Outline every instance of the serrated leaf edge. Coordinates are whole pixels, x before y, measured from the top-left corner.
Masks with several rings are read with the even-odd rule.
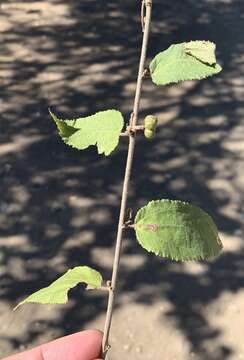
[[[63,276],[76,269],[79,268],[83,267],[84,268],[89,268],[89,270],[95,271],[99,274],[100,278],[100,282],[98,286],[97,286],[94,284],[89,284],[83,280],[79,281],[78,283],[73,286],[68,287],[66,293],[66,301],[64,302],[57,302],[52,305],[60,305],[64,304],[68,302],[68,294],[71,289],[77,286],[82,283],[86,284],[86,285],[88,288],[88,290],[97,289],[98,289],[102,286],[102,282],[103,280],[101,275],[98,271],[87,266],[78,266],[67,270],[64,274],[60,276],[50,284],[49,285],[38,290],[33,293],[26,298],[15,306],[13,310],[14,311],[15,311],[21,306],[28,303],[36,303],[42,305],[44,305],[42,303],[34,301],[27,301],[29,297],[30,297],[36,293],[36,292],[49,288],[49,287]],[[49,304],[47,303],[46,303],[47,305]]]
[[[222,67],[216,62],[211,64],[203,61],[197,57],[189,53],[186,49],[185,45],[196,41],[190,41],[188,42],[187,42],[172,44],[166,49],[160,52],[156,55],[154,57],[151,61],[149,65],[149,68],[151,76],[152,81],[155,85],[160,86],[164,86],[172,84],[178,84],[178,83],[186,81],[199,80],[205,79],[212,76],[217,74],[222,71]],[[153,66],[154,63],[157,57],[162,53],[163,53],[168,50],[174,46],[180,46],[184,49],[183,50],[187,56],[190,56],[205,65],[214,69],[215,71],[210,74],[205,74],[198,77],[194,76],[190,77],[191,76],[184,77],[186,78],[183,77],[179,80],[174,80],[169,82],[161,83],[154,80],[155,74],[155,70],[159,67],[159,63],[155,66]],[[212,42],[205,40],[195,40],[199,42],[200,42],[204,41],[215,45],[215,49],[216,48],[216,44]]]
[[[215,72],[214,72],[210,74],[201,75],[198,77],[191,77],[189,76],[184,78],[183,76],[182,79],[178,80],[174,80],[169,82],[167,82],[163,84],[155,81],[152,76],[152,81],[155,85],[160,86],[168,85],[173,84],[178,84],[185,81],[193,81],[202,80],[208,78],[221,72],[222,71],[222,67],[217,63],[213,65],[208,65],[208,66],[213,68],[216,67]],[[201,62],[199,59],[197,60],[200,62]],[[191,56],[190,54],[189,56]]]
[[[179,200],[165,199],[161,199],[159,200],[153,200],[151,201],[147,204],[139,209],[136,215],[134,223],[134,229],[136,233],[136,227],[140,228],[140,224],[137,223],[137,219],[140,211],[145,211],[146,208],[150,207],[155,204],[158,204],[163,202],[172,203],[177,203],[191,206],[192,208],[196,208],[198,211],[201,210],[203,215],[205,215],[207,219],[211,220],[211,226],[213,226],[217,229],[215,224],[212,220],[211,216],[203,210],[188,202],[183,201]],[[152,253],[154,255],[159,256],[176,261],[185,262],[190,261],[209,260],[214,259],[219,253],[219,251],[213,252],[212,256],[203,256],[205,257],[199,256],[195,256],[193,260],[191,257],[177,258],[175,258],[168,254],[162,252],[156,252],[151,250],[147,248],[141,243],[140,239],[136,236],[137,240],[140,244],[142,248],[143,248],[148,252]],[[221,250],[223,246],[222,242],[217,232],[217,236],[216,240]]]
[[[58,128],[57,122],[56,122],[55,118],[59,121],[64,122],[67,126],[77,129],[78,130],[73,133],[75,134],[82,129],[78,127],[76,128],[74,124],[69,124],[72,122],[76,122],[77,120],[86,119],[95,115],[97,115],[111,111],[112,111],[116,112],[120,114],[122,119],[121,129],[121,131],[124,125],[124,118],[122,113],[118,110],[114,109],[110,109],[96,112],[95,114],[82,117],[74,119],[62,119],[57,116],[49,109],[49,112],[57,127]],[[98,154],[101,155],[104,153],[105,157],[106,156],[110,155],[116,148],[118,146],[119,140],[119,136],[117,142],[115,146],[111,151],[107,151],[101,150],[98,147],[97,141],[83,148],[80,148],[80,150],[84,150],[88,148],[90,146],[96,146],[97,148]],[[61,134],[59,128],[58,130],[59,134],[61,138],[64,143],[72,148],[77,150],[77,147],[73,146],[72,144],[68,143],[68,138],[63,137]]]

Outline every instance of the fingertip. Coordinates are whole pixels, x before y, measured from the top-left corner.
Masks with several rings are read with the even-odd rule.
[[[103,335],[101,331],[97,330],[86,330],[53,341],[23,353],[14,355],[2,360],[68,360],[92,360],[96,359],[99,360],[103,360],[98,356],[101,356],[102,340]]]
[[[41,347],[42,352],[44,360],[65,360],[69,359],[72,360],[92,360],[97,358],[101,355],[102,333],[97,330],[88,330],[70,335],[54,341]]]
[[[80,334],[90,336],[97,340],[98,341],[102,341],[103,333],[103,332],[97,329],[94,329],[90,330],[86,330],[78,332],[77,334]]]

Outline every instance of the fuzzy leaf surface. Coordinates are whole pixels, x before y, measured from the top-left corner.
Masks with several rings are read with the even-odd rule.
[[[175,260],[185,261],[192,260],[208,259],[217,256],[222,248],[222,244],[218,235],[217,229],[212,219],[208,214],[198,207],[180,201],[163,199],[149,202],[146,206],[140,209],[137,213],[135,220],[135,228],[137,240],[143,248],[159,256],[166,257]]]
[[[69,270],[50,285],[34,293],[18,304],[15,309],[22,305],[26,303],[53,304],[63,304],[67,303],[68,299],[68,293],[70,289],[76,286],[80,283],[85,283],[91,288],[95,289],[101,287],[102,281],[102,277],[100,273],[93,269],[89,267],[85,266],[80,266]]]
[[[215,55],[212,51],[212,46],[206,46],[197,44],[203,42],[190,42],[188,43],[183,43],[171,45],[168,49],[156,55],[150,64],[150,71],[153,82],[157,85],[165,85],[187,80],[199,80],[219,73],[222,69],[220,65],[212,61],[215,59]],[[194,43],[194,48],[192,43]]]
[[[108,155],[117,147],[121,131],[124,125],[124,120],[122,114],[116,110],[106,110],[87,117],[70,120],[63,120],[58,118],[51,111],[50,114],[55,122],[59,131],[59,134],[64,142],[68,145],[80,150],[83,150],[92,145],[97,145],[98,153]]]

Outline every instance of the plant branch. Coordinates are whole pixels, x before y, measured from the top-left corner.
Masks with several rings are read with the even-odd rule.
[[[121,252],[122,240],[124,225],[127,202],[128,194],[128,190],[132,167],[135,147],[135,133],[130,132],[129,137],[129,142],[127,159],[122,194],[120,212],[117,233],[116,245],[115,250],[111,283],[111,287],[109,290],[108,304],[104,330],[103,343],[103,355],[105,357],[110,347],[109,344],[109,334],[111,326],[114,303],[115,295],[117,286],[117,282]],[[137,123],[142,89],[142,83],[144,76],[146,56],[150,29],[151,18],[152,0],[142,0],[142,11],[145,12],[145,16],[143,30],[143,38],[139,68],[136,88],[133,111],[131,118],[130,125],[131,128],[135,128]]]
[[[129,125],[126,130],[126,131],[121,133],[120,136],[124,137],[125,136],[130,136],[130,132],[135,133],[138,131],[142,131],[146,128],[145,127],[144,125],[139,125],[135,126],[134,128],[131,128]]]

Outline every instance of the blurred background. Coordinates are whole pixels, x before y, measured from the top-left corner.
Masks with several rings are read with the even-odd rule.
[[[83,116],[111,108],[120,109],[128,120],[132,108],[142,36],[140,24],[140,0],[104,1],[44,0],[14,1],[1,0],[0,9],[0,202],[0,357],[6,356],[63,335],[87,328],[103,328],[107,298],[103,292],[84,292],[82,285],[70,292],[70,303],[66,306],[49,306],[27,305],[13,313],[12,308],[27,295],[48,284],[69,268],[80,265],[89,265],[100,271],[106,279],[110,278],[123,175],[126,157],[127,139],[122,137],[119,148],[108,158],[98,156],[94,148],[81,152],[65,146],[58,137],[55,127],[48,115],[48,107],[62,117]],[[154,0],[153,19],[149,50],[149,60],[158,52],[165,49],[172,43],[194,40],[211,40],[217,43],[217,56],[224,70],[215,77],[199,82],[186,82],[176,86],[156,87],[148,80],[144,82],[140,121],[148,114],[158,115],[160,125],[155,140],[149,141],[138,135],[128,206],[135,211],[150,200],[164,198],[187,200],[200,206],[212,215],[219,229],[224,248],[221,256],[212,262],[187,263],[170,262],[148,254],[137,244],[133,232],[128,231],[125,237],[120,272],[120,281],[111,337],[111,359],[223,360],[244,359],[243,331],[244,327],[244,246],[243,242],[244,178],[244,2],[240,0]]]

